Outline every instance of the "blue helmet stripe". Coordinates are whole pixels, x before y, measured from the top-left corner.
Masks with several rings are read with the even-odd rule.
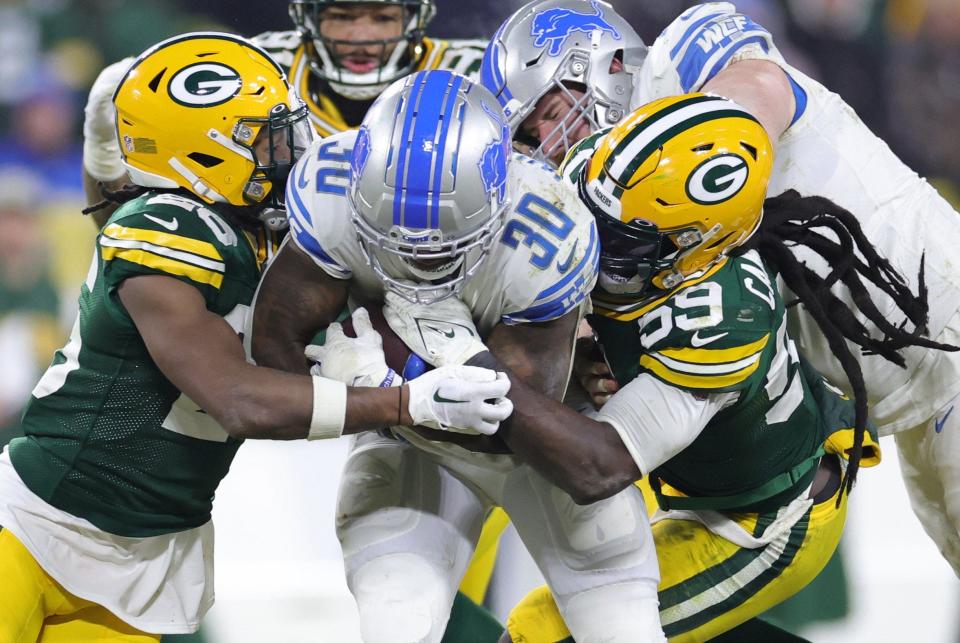
[[[499,59],[500,48],[496,44],[509,21],[505,21],[491,39],[488,44],[481,62],[480,77],[481,82],[498,100],[503,107],[512,99],[512,94],[500,72]]]
[[[402,215],[406,213],[401,211],[405,198],[405,173],[407,158],[407,141],[410,135],[410,129],[417,110],[417,104],[423,85],[422,78],[424,74],[420,73],[413,77],[409,96],[405,103],[406,112],[400,142],[400,148],[397,152],[397,168],[394,181],[394,192],[393,223],[400,226],[403,222]]]
[[[404,137],[401,143],[406,149],[401,149],[402,157],[406,152],[408,163],[407,175],[402,183],[404,197],[402,226],[410,229],[424,229],[429,227],[428,205],[431,198],[430,185],[430,175],[437,155],[442,165],[443,149],[437,149],[437,130],[444,131],[449,128],[449,118],[446,123],[440,122],[445,96],[453,78],[451,71],[432,71],[419,74],[415,81],[422,87],[418,103],[407,105],[408,117],[413,119],[413,133],[410,138]]]
[[[443,168],[447,136],[450,131],[452,123],[453,109],[463,78],[459,76],[452,76],[453,81],[449,89],[442,112],[441,121],[441,132],[439,142],[435,151],[435,158],[433,170],[433,184],[431,192],[430,228],[439,228],[439,214],[440,196],[442,184]]]

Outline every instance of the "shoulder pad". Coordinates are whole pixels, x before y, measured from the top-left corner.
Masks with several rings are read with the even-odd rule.
[[[235,228],[223,217],[201,202],[178,194],[162,193],[149,193],[126,204],[115,213],[98,237],[98,246],[105,265],[116,260],[126,266],[126,270],[113,272],[121,276],[139,273],[150,274],[166,274],[218,289],[222,283],[228,259],[238,253],[239,235]],[[105,274],[111,273],[105,266]]]
[[[506,283],[510,305],[504,309],[503,321],[507,323],[543,322],[558,318],[581,305],[595,284],[599,258],[599,244],[594,219],[577,197],[574,189],[561,181],[555,172],[537,161],[519,155],[515,165],[520,170],[513,183],[514,204],[509,213],[494,254],[502,265],[502,281]]]
[[[357,132],[351,129],[314,142],[292,168],[287,186],[286,204],[291,233],[295,242],[322,268],[336,278],[348,278],[351,272],[346,266],[337,261],[332,250],[340,245],[343,235],[348,233],[351,225],[346,197],[350,159]],[[323,217],[313,216],[317,213],[323,213]]]
[[[283,67],[288,70],[292,64],[295,52],[303,44],[299,33],[295,29],[286,31],[268,31],[254,36],[251,40],[255,45],[263,49]]]
[[[446,69],[463,75],[478,81],[478,74],[487,41],[480,39],[457,39],[451,40],[431,39],[434,46],[424,67],[426,69]]]
[[[579,175],[585,165],[589,160],[598,145],[601,138],[613,128],[606,128],[594,133],[575,144],[568,152],[558,171],[566,182],[577,185]]]

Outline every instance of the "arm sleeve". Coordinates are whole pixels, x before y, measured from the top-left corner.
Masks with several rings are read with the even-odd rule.
[[[740,393],[734,392],[704,395],[697,395],[666,384],[649,375],[640,375],[612,396],[597,415],[596,420],[610,424],[617,431],[644,477],[680,452],[694,441],[715,414],[738,399]]]

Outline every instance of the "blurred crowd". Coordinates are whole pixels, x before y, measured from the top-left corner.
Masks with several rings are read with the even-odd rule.
[[[90,258],[95,227],[80,214],[83,202],[80,168],[82,109],[89,86],[104,64],[138,53],[160,39],[186,30],[219,29],[248,35],[291,27],[284,1],[248,3],[239,12],[235,2],[219,0],[0,0],[0,248],[0,353],[5,357],[0,373],[0,445],[14,435],[20,409],[38,375],[69,331],[76,294]],[[960,35],[960,3],[955,0],[739,0],[737,7],[773,32],[782,52],[793,64],[844,96],[868,125],[917,171],[930,178],[947,197],[956,201],[960,179]],[[519,0],[489,0],[469,5],[453,0],[437,0],[438,14],[428,32],[445,37],[488,37],[511,11],[523,3]],[[648,43],[692,1],[686,0],[611,0]]]

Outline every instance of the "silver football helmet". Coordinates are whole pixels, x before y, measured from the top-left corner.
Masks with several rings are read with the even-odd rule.
[[[547,160],[556,155],[561,145],[564,155],[577,141],[571,134],[585,120],[593,131],[616,124],[629,112],[635,76],[647,55],[647,47],[628,22],[618,15],[610,5],[600,0],[536,0],[523,6],[504,22],[491,40],[485,52],[480,72],[482,84],[496,96],[503,108],[514,136],[529,145],[535,158]],[[536,141],[523,141],[520,126],[534,110],[539,99],[554,89],[563,93],[576,117],[562,118],[552,132]]]
[[[289,13],[301,36],[308,45],[307,52],[311,71],[329,84],[332,89],[342,96],[355,100],[366,100],[374,98],[390,83],[412,72],[421,59],[424,33],[427,25],[437,12],[433,0],[290,0]],[[369,41],[341,41],[323,37],[320,29],[323,10],[329,7],[341,7],[359,4],[381,4],[398,5],[404,8],[407,14],[403,33],[397,38]],[[337,44],[379,46],[380,62],[376,69],[362,74],[349,71],[340,64],[333,53]]]
[[[501,230],[508,205],[507,173],[512,153],[508,125],[497,100],[481,86],[460,75],[446,70],[423,71],[393,83],[373,104],[363,120],[352,153],[348,193],[352,216],[366,260],[388,289],[413,302],[431,303],[457,294],[480,267]]]

